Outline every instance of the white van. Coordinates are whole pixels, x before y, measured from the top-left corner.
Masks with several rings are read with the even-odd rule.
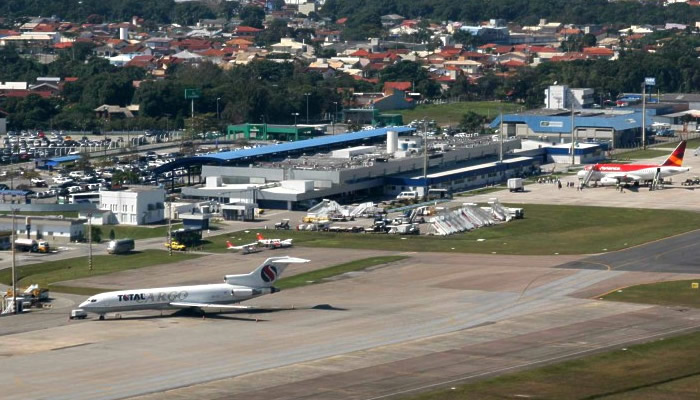
[[[397,195],[396,200],[414,200],[418,198],[418,192],[416,191],[404,191],[406,192],[402,192]]]

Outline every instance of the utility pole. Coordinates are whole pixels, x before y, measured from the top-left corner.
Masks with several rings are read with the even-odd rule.
[[[646,80],[642,85],[642,149],[646,151]]]
[[[169,256],[173,256],[172,245],[172,225],[171,221],[172,221],[171,201],[172,200],[168,199],[168,242]]]
[[[87,213],[88,219],[88,267],[89,271],[93,271],[93,262],[92,241],[92,227],[91,225],[92,213]]]
[[[13,310],[14,314],[18,314],[17,306],[17,302],[16,295],[17,291],[16,280],[16,256],[15,258],[16,247],[15,243],[16,239],[16,213],[17,209],[13,207],[12,212],[12,224],[11,247],[11,251],[12,255],[11,259],[12,277],[12,288]]]
[[[332,120],[332,133],[334,136],[335,132],[335,127],[337,115],[338,103],[336,100],[335,102],[333,102],[335,106],[335,113]]]
[[[575,165],[575,144],[576,140],[575,133],[576,135],[575,121],[574,98],[573,94],[570,94],[571,108],[571,165]]]
[[[309,96],[312,94],[310,93],[304,93],[304,96],[306,96],[306,123],[308,126],[309,122]]]
[[[423,146],[423,168],[424,190],[424,194],[423,196],[424,200],[427,200],[428,194],[428,189],[427,172],[428,166],[427,149],[428,145],[427,136],[426,118],[424,115],[423,122],[423,137],[424,141]]]
[[[503,160],[503,137],[504,139],[503,133],[504,127],[502,110],[500,110],[500,125],[499,132],[500,136],[499,145],[499,160],[502,164]]]
[[[220,120],[219,103],[220,99],[222,98],[218,97],[217,96],[216,102],[217,118],[217,120]]]

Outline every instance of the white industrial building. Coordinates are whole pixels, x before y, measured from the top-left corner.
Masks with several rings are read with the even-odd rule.
[[[27,216],[17,215],[14,224],[15,232],[18,238],[44,239],[50,242],[68,243],[74,241],[83,240],[86,234],[84,220],[58,217],[44,216]],[[13,223],[11,216],[2,216],[0,219],[0,231],[12,231]]]
[[[123,190],[100,191],[100,208],[103,210],[108,210],[112,212],[118,224],[131,225],[144,225],[163,221],[165,216],[164,205],[166,192],[162,188],[150,186],[131,186]]]
[[[593,97],[594,93],[594,90],[589,88],[570,88],[566,85],[550,85],[545,91],[545,97],[544,104],[546,109],[569,109],[572,105],[573,100],[573,108],[590,108],[594,103]]]

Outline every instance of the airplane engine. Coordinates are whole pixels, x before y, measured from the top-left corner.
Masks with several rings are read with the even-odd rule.
[[[613,178],[604,177],[600,179],[600,184],[603,186],[614,186],[618,185],[619,181],[617,180],[619,179]]]
[[[238,298],[249,298],[255,296],[263,295],[268,294],[275,293],[279,291],[279,289],[272,287],[270,288],[261,288],[257,289],[249,288],[237,288],[231,290],[231,296]]]

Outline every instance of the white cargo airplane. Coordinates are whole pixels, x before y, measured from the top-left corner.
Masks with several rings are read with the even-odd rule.
[[[254,308],[234,304],[263,295],[279,292],[273,285],[289,264],[305,263],[309,260],[285,256],[269,258],[251,273],[225,276],[224,283],[173,287],[117,291],[101,293],[90,297],[79,306],[83,311],[99,314],[99,319],[103,320],[106,313],[143,310],[184,309],[192,309],[204,312],[205,309],[223,310],[228,309],[249,309]]]
[[[262,250],[258,247],[258,242],[235,246],[229,241],[226,241],[227,250],[239,251],[243,254],[249,254],[259,252]]]
[[[279,239],[266,239],[261,233],[257,233],[256,237],[259,244],[271,248],[285,248],[292,247],[292,243],[293,239],[287,239],[283,240]]]

